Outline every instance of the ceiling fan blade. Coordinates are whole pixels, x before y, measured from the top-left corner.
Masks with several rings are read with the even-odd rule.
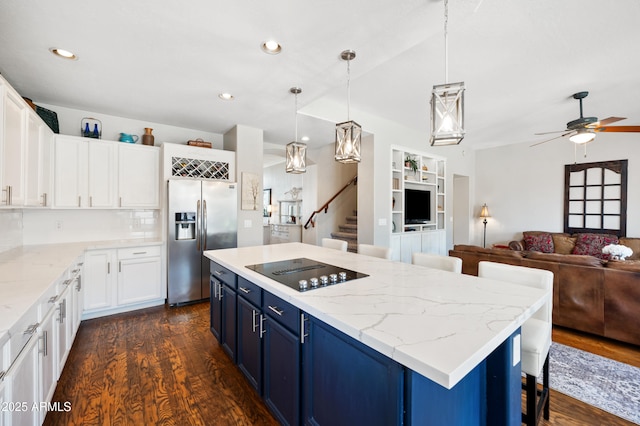
[[[636,126],[610,126],[598,127],[594,129],[593,130],[597,132],[640,132],[640,126],[634,125]]]
[[[619,117],[610,117],[599,121],[596,126],[597,127],[601,127],[620,121],[625,119],[627,118]]]
[[[573,131],[569,131],[561,135],[545,140],[530,145],[530,147],[532,147],[543,144],[550,141],[561,138],[576,132],[572,130]]]
[[[548,132],[534,133],[534,135],[544,135],[558,133],[565,132],[568,130],[564,129],[566,130],[552,131]]]

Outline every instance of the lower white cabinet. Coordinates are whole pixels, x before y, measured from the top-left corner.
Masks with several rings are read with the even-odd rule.
[[[390,246],[392,253],[392,260],[400,261],[407,263],[411,263],[413,253],[418,252],[431,253],[435,254],[446,255],[446,235],[444,230],[433,230],[435,231],[415,232],[407,232],[397,235],[392,235],[390,241]]]
[[[40,417],[39,411],[32,408],[39,407],[39,381],[40,377],[39,370],[39,340],[36,334],[34,333],[11,366],[8,371],[4,379],[7,406],[5,411],[2,414],[6,416],[5,423],[12,426],[21,425],[40,425],[39,419]]]
[[[166,297],[166,286],[163,275],[162,245],[151,245],[117,249],[99,250],[88,251],[85,256],[84,271],[82,285],[84,289],[84,311],[83,318],[92,318],[149,306],[163,304]]]

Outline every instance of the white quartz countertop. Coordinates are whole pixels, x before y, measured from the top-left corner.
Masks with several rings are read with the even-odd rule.
[[[98,241],[42,245],[24,246],[0,253],[0,346],[9,338],[8,331],[22,316],[38,303],[39,299],[47,290],[85,250],[132,247],[163,244],[161,240],[152,240],[136,239],[130,240]]]
[[[552,296],[551,292],[513,284],[454,273],[299,243],[289,243],[242,248],[205,251],[206,256],[328,324],[394,360],[449,389],[464,377],[503,342]],[[244,267],[248,265],[304,257],[368,274],[368,277],[304,292],[299,292]]]

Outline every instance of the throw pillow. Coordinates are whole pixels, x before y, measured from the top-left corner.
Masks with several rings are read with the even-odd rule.
[[[584,233],[580,234],[576,234],[576,244],[571,254],[586,255],[590,255],[601,259],[608,260],[610,256],[602,253],[602,248],[607,245],[612,244],[618,244],[619,242],[618,237],[614,235],[608,234]]]
[[[525,250],[530,251],[534,251],[546,253],[554,253],[554,247],[553,240],[550,233],[538,232],[523,232],[525,245]]]
[[[576,237],[572,237],[565,234],[552,234],[552,237],[554,245],[555,253],[562,254],[571,254],[575,246],[576,242]]]

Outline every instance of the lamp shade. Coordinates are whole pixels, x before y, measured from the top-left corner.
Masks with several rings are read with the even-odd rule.
[[[464,125],[464,93],[465,87],[464,82],[459,82],[433,86],[431,102],[431,129],[430,144],[434,146],[459,144],[465,136]]]
[[[306,150],[307,146],[306,144],[294,141],[286,145],[286,172],[291,173],[298,174],[306,172]]]
[[[490,216],[487,205],[486,206],[486,202],[485,204],[483,204],[480,214],[481,219],[482,218],[486,218],[490,217]]]
[[[357,163],[361,161],[361,136],[362,130],[360,125],[353,121],[349,121],[336,124],[335,153],[335,160],[342,163]]]

